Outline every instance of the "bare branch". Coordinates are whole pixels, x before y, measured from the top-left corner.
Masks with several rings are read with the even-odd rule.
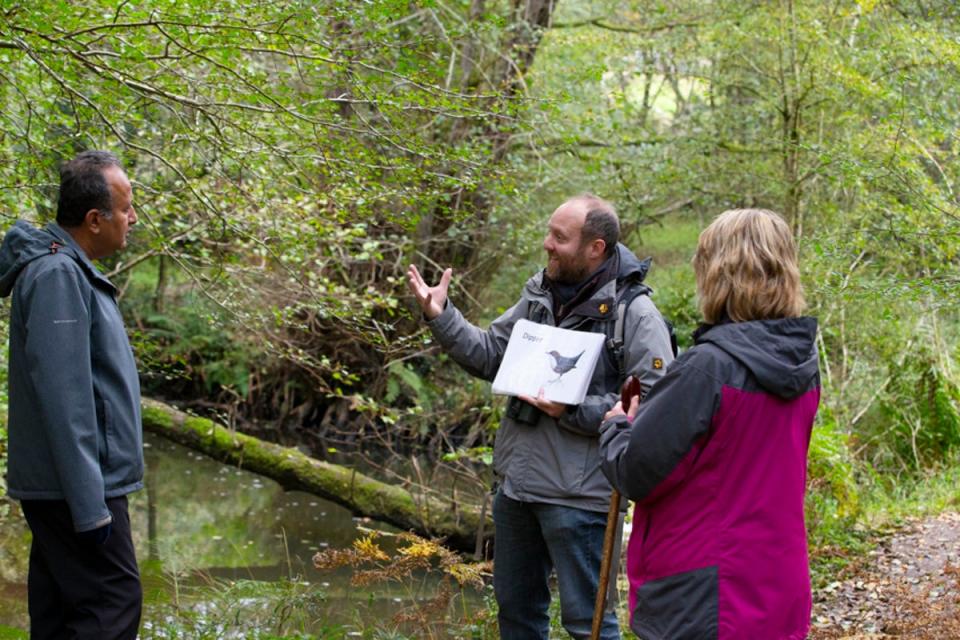
[[[635,26],[623,26],[610,23],[607,18],[593,18],[574,22],[560,23],[552,23],[551,28],[556,29],[573,29],[587,27],[593,27],[613,32],[643,35],[647,35],[680,28],[695,28],[704,25],[704,16],[699,16],[690,19],[639,27]]]

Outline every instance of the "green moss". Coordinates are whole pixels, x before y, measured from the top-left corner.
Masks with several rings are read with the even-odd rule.
[[[211,421],[207,419],[193,416],[189,416],[184,419],[183,424],[184,428],[202,435],[206,435],[217,430],[215,424]],[[220,428],[223,432],[228,430]]]
[[[232,431],[207,419],[187,415],[154,401],[144,404],[150,411],[150,418],[144,420],[148,428],[227,463],[273,478],[285,486],[304,490],[341,504],[353,511],[428,535],[437,535],[461,541],[464,546],[479,526],[478,510],[462,510],[455,512],[450,505],[427,496],[414,496],[404,488],[379,481],[348,468],[313,459],[298,450],[263,441],[251,436]]]
[[[154,426],[162,428],[171,428],[173,425],[173,418],[167,411],[153,404],[149,401],[144,401],[141,406],[142,420],[145,427],[149,428]]]

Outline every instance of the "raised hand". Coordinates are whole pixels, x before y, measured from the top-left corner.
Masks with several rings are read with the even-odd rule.
[[[420,306],[425,317],[429,320],[436,318],[443,310],[447,299],[449,286],[452,276],[452,269],[448,268],[443,272],[440,282],[434,286],[429,286],[423,279],[416,266],[412,265],[408,268],[407,275],[408,285]]]

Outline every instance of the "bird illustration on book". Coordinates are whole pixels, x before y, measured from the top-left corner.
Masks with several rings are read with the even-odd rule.
[[[560,381],[562,376],[575,368],[578,361],[585,351],[582,351],[575,356],[564,356],[555,350],[547,352],[552,358],[554,362],[551,368],[554,372],[558,374],[557,378],[548,382],[553,383]]]

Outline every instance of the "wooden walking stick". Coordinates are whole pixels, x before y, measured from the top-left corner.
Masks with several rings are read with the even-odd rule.
[[[599,640],[603,620],[606,607],[607,593],[609,586],[613,561],[614,550],[617,546],[616,537],[619,531],[618,525],[621,497],[619,492],[614,488],[611,493],[603,545],[598,587],[595,604],[590,640]],[[630,376],[625,382],[621,390],[621,402],[626,412],[629,408],[632,398],[641,396],[642,390],[639,379],[635,376]]]

